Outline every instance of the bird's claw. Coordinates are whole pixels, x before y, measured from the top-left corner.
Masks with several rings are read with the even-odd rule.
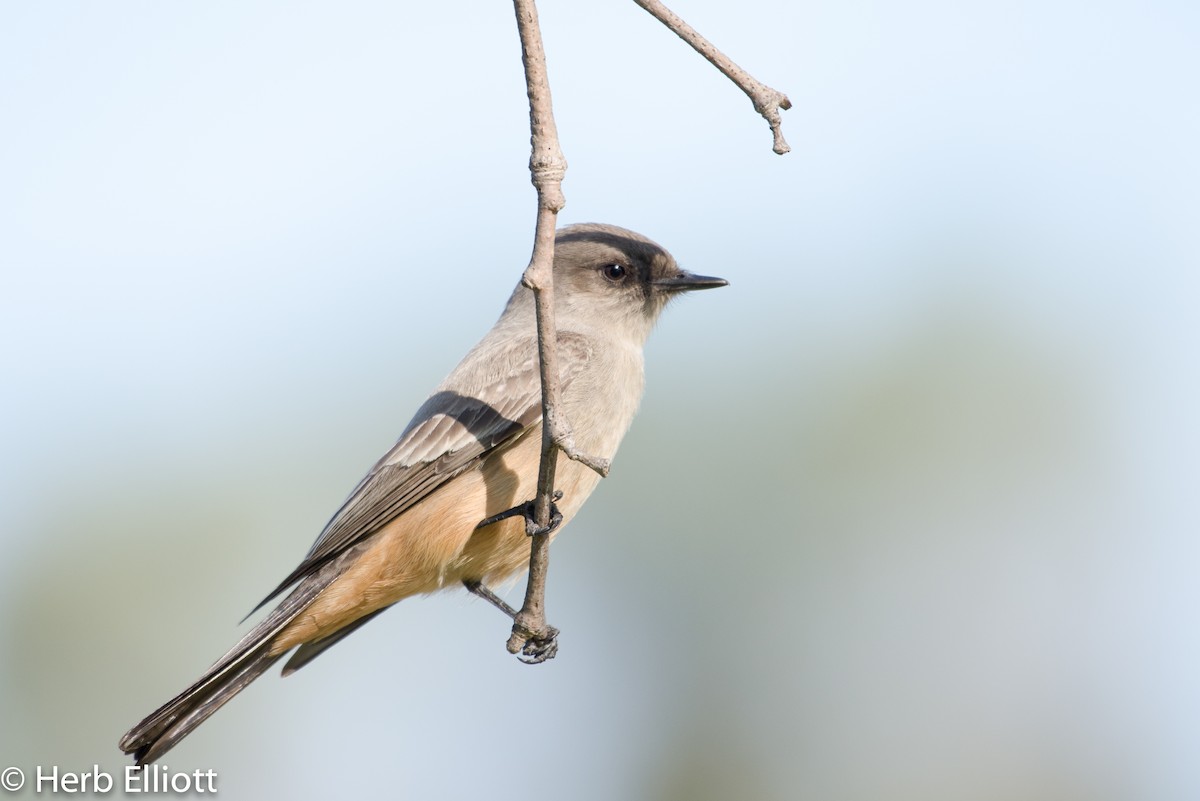
[[[563,497],[562,491],[555,491],[551,499],[549,524],[545,527],[541,527],[537,524],[535,514],[535,501],[531,500],[489,517],[477,524],[476,529],[482,528],[505,519],[519,515],[524,518],[526,534],[530,536],[545,535],[555,531],[562,522],[563,517],[555,502]]]
[[[518,659],[525,664],[540,664],[555,657],[558,649],[557,638],[559,630],[552,626],[547,625],[544,631],[539,635],[530,634],[521,649]]]
[[[529,502],[524,513],[526,534],[530,536],[547,535],[557,529],[563,520],[563,516],[552,499],[550,506],[550,517],[548,525],[544,527],[538,526],[535,518],[533,502]],[[562,492],[555,492],[555,498],[562,498]]]

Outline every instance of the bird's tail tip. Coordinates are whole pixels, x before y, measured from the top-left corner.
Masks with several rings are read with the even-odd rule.
[[[282,655],[271,655],[265,647],[245,658],[209,673],[149,715],[123,735],[118,744],[120,749],[133,757],[135,765],[140,767],[159,758],[269,668]]]

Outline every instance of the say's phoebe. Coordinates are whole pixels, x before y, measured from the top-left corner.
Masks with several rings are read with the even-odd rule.
[[[364,477],[322,531],[306,557],[259,606],[292,588],[278,606],[193,684],[123,735],[119,747],[142,765],[159,757],[293,648],[283,672],[289,674],[402,598],[452,587],[502,581],[527,567],[530,549],[522,517],[511,517],[477,528],[478,524],[535,496],[541,440],[541,400],[533,293],[519,283],[497,322],[422,405],[395,444]],[[559,230],[555,244],[554,276],[562,407],[581,452],[611,459],[631,423],[644,388],[643,346],[666,302],[681,292],[727,285],[725,280],[683,272],[666,250],[639,234],[610,225],[580,224]],[[555,471],[563,525],[571,519],[598,483],[598,474],[560,454]]]

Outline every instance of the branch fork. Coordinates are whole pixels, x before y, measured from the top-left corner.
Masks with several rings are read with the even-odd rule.
[[[551,437],[556,447],[572,460],[582,464],[599,474],[602,478],[608,476],[611,466],[611,459],[593,456],[580,451],[576,446],[573,436],[573,431],[567,418],[557,408],[548,410],[550,425]]]
[[[750,99],[756,111],[768,122],[774,138],[773,151],[781,156],[791,150],[783,136],[780,112],[791,108],[791,103],[786,95],[760,82],[735,63],[692,27],[659,0],[633,0],[637,4],[661,22],[735,83]]]

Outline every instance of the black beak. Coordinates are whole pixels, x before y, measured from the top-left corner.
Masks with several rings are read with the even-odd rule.
[[[682,270],[677,276],[650,281],[653,285],[667,292],[682,292],[727,286],[729,282],[724,279],[717,277],[697,275]]]

